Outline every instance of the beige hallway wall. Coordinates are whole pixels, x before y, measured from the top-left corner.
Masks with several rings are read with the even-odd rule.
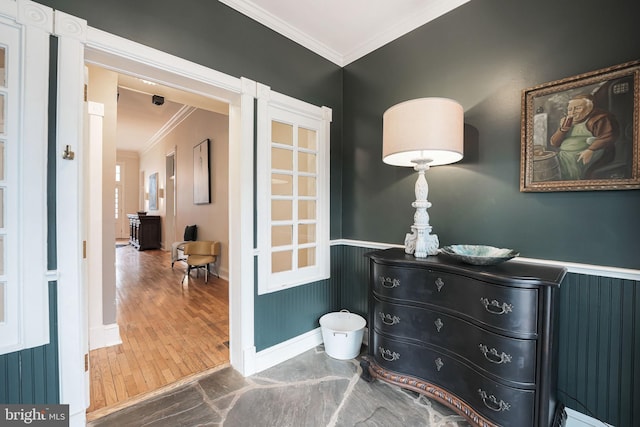
[[[185,227],[194,224],[198,225],[198,240],[216,240],[221,242],[222,250],[219,267],[221,276],[228,278],[228,116],[196,108],[190,115],[160,141],[140,156],[139,170],[144,172],[144,187],[147,192],[149,175],[157,172],[159,176],[158,189],[166,190],[166,155],[174,151],[176,156],[176,178],[175,182],[177,207],[176,211],[175,236],[165,236],[166,198],[159,198],[157,211],[148,210],[148,201],[144,207],[150,215],[160,215],[163,220],[163,229],[162,242],[165,249],[170,248],[172,242],[182,240]],[[209,139],[211,203],[199,205],[193,204],[193,147],[208,138]]]
[[[128,224],[128,220],[126,216],[129,213],[134,213],[140,210],[139,179],[140,161],[138,152],[133,151],[117,150],[116,157],[116,163],[122,163],[124,168],[123,173],[123,186],[124,190],[123,199],[123,211],[125,226]]]

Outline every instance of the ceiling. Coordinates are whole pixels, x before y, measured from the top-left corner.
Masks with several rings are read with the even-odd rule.
[[[228,105],[222,102],[180,90],[156,84],[133,77],[120,74],[118,78],[118,89],[116,147],[118,150],[135,151],[141,153],[150,148],[167,134],[197,108],[228,115]],[[154,104],[152,100],[153,95],[158,95],[164,97],[164,102],[161,106]]]
[[[294,41],[340,66],[345,66],[378,48],[471,0],[286,0],[219,0],[223,3]]]
[[[252,0],[220,0],[221,2],[281,34],[340,66],[344,66],[422,25],[471,0]],[[119,89],[117,133],[117,149],[142,153],[151,147],[192,112],[195,107],[228,115],[228,106],[221,102],[160,85],[151,85],[131,76],[119,75],[118,81]],[[151,98],[154,94],[165,97],[164,105],[154,105]]]

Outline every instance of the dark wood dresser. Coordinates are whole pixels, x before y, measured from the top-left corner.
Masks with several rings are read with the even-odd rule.
[[[512,260],[493,266],[466,265],[443,254],[419,259],[396,248],[365,254],[370,259],[369,326],[369,350],[362,363],[364,380],[376,378],[421,393],[446,405],[467,419],[473,426],[547,427],[561,424],[564,416],[562,405],[556,402],[558,290],[567,270],[562,267],[530,264]]]
[[[131,245],[135,247],[139,250],[153,249],[157,249],[161,247],[161,216],[151,215],[128,214],[130,234],[129,240]]]

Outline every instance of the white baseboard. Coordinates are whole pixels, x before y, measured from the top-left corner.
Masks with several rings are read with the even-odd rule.
[[[576,411],[569,408],[564,408],[567,414],[567,418],[566,422],[565,427],[614,427],[609,424],[603,422]]]
[[[218,271],[218,277],[227,281],[228,282],[229,282],[229,278],[228,269],[226,269],[220,268]],[[212,273],[210,274],[214,274],[216,273]]]
[[[102,325],[90,329],[89,334],[89,344],[90,350],[121,344],[122,342],[119,332],[119,326],[116,324],[110,324],[108,325]]]
[[[67,425],[70,427],[85,427],[87,423],[86,416],[86,412],[87,411],[84,410],[69,414],[69,422]]]
[[[253,365],[256,373],[260,372],[292,358],[323,343],[320,326],[318,328],[261,351],[255,354],[255,362]]]

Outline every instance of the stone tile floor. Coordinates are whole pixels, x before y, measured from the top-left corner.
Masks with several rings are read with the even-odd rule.
[[[445,406],[417,394],[377,380],[369,383],[360,378],[361,369],[357,360],[335,360],[325,354],[323,347],[319,346],[283,363],[252,376],[245,378],[231,368],[226,368],[179,388],[88,423],[90,427],[114,426],[123,427],[161,426],[174,427],[182,426],[271,427],[350,427],[354,426],[407,427],[417,426],[432,427],[469,427],[468,423]]]

